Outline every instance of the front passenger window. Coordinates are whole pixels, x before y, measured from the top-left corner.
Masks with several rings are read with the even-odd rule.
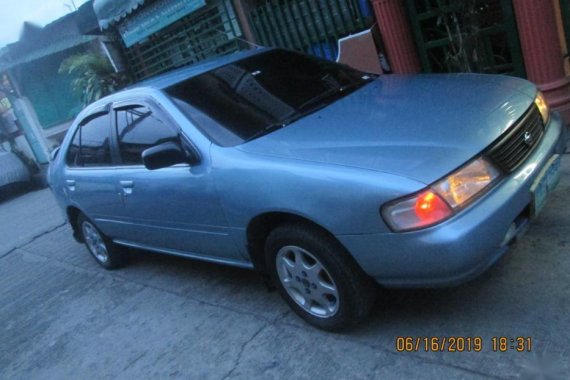
[[[117,132],[120,154],[123,165],[142,165],[142,152],[147,149],[162,143],[170,141],[178,142],[178,133],[172,128],[167,125],[155,114],[148,107],[140,106],[118,110],[116,112],[116,120]]]

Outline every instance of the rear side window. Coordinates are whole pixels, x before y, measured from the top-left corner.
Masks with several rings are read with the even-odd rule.
[[[66,159],[68,165],[72,167],[84,167],[107,166],[112,164],[111,156],[110,131],[110,118],[109,114],[104,114],[89,119],[79,127],[69,147]]]
[[[144,106],[136,106],[125,109],[116,110],[116,121],[119,149],[122,162],[125,165],[142,165],[142,152],[147,149],[162,143],[171,141],[175,142],[179,140],[177,131],[169,126],[149,108]]]

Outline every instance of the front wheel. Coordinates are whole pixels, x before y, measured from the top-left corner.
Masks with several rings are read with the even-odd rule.
[[[373,304],[375,292],[373,281],[365,274],[348,253],[336,240],[327,234],[313,227],[298,225],[285,225],[275,229],[269,236],[266,242],[266,258],[270,275],[281,295],[295,312],[307,322],[323,330],[336,331],[351,327],[362,321],[368,314]]]
[[[117,246],[107,237],[84,215],[80,214],[78,218],[78,225],[81,231],[84,243],[90,253],[97,262],[99,264],[106,269],[112,269],[117,268],[123,265],[125,261],[125,256]]]

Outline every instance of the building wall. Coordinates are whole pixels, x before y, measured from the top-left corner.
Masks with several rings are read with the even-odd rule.
[[[42,129],[46,130],[55,127],[72,119],[82,110],[82,104],[79,95],[72,90],[72,82],[75,77],[65,74],[60,74],[58,71],[62,62],[72,55],[85,52],[85,48],[75,48],[21,66],[14,70],[16,79],[19,82],[21,91],[31,102],[36,113]]]

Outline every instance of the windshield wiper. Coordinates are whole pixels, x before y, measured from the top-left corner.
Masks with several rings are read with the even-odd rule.
[[[256,132],[252,135],[246,139],[245,138],[244,142],[248,142],[255,139],[279,129],[283,128],[287,124],[283,123],[274,123],[276,124],[271,124],[260,130]]]
[[[297,108],[298,111],[294,113],[280,122],[271,124],[256,132],[243,141],[248,142],[277,130],[281,129],[307,115],[315,112],[327,106],[329,103],[320,103],[325,99],[333,96],[336,94],[344,93],[371,81],[372,77],[368,78],[368,77],[359,82],[354,82],[350,84],[328,90],[310,99]],[[317,106],[307,109],[309,106],[317,104]]]
[[[329,90],[325,91],[318,95],[306,101],[300,105],[297,109],[301,111],[314,104],[317,104],[322,101],[326,99],[334,97],[334,95],[342,94],[355,88],[361,86],[370,81],[371,77],[370,79],[364,79],[361,81],[352,83],[347,85],[329,89]]]
[[[294,114],[277,123],[271,124],[258,131],[244,141],[246,142],[250,141],[272,132],[283,128],[297,120],[301,118],[310,112],[303,113],[295,112]]]
[[[320,104],[319,106],[311,108],[311,109],[304,112],[296,112],[292,115],[284,120],[277,123],[271,124],[260,130],[255,133],[243,142],[248,142],[255,139],[272,132],[283,128],[302,118],[319,110],[327,106],[327,104]]]

